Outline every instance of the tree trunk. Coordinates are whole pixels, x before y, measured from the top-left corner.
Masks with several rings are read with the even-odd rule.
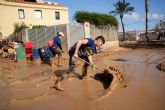
[[[146,37],[147,41],[149,41],[148,32],[148,0],[145,0],[145,5],[146,17]]]
[[[125,31],[124,24],[122,18],[124,17],[120,16],[121,23],[122,23],[123,35],[123,40],[125,40]]]

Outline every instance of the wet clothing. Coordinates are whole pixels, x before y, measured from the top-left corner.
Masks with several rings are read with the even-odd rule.
[[[57,87],[61,87],[58,85],[60,85],[60,81],[61,83],[64,79],[68,78],[70,73],[72,73],[77,76],[77,77],[81,79],[85,76],[87,75],[87,69],[89,65],[85,63],[82,69],[83,71],[82,75],[80,78],[79,73],[78,75],[75,71],[75,63],[73,59],[77,43],[75,43],[69,50],[69,57],[70,55],[69,63],[69,67],[67,71],[61,75],[61,77],[55,81],[54,87],[59,90],[61,90]],[[87,61],[88,63],[89,61],[88,56],[90,55],[94,55],[92,54],[96,53],[96,47],[94,43],[94,40],[89,38],[87,38],[88,42],[87,44],[83,45],[80,46],[78,53],[78,57],[79,57]]]
[[[59,38],[59,36],[56,36],[53,38],[53,45],[50,47],[50,49],[54,57],[55,55],[61,56],[62,54],[61,52],[62,51],[61,39]],[[60,50],[61,50],[61,51]]]
[[[88,42],[87,44],[83,45],[80,46],[78,53],[78,57],[79,57],[87,61],[88,62],[89,62],[88,57],[90,55],[94,55],[92,54],[96,53],[96,47],[93,39],[89,38],[87,38]],[[69,61],[69,68],[71,72],[74,71],[75,63],[73,59],[73,55],[74,55],[77,43],[76,43],[70,48],[69,53],[70,58]],[[90,66],[89,65],[85,63],[86,66]]]
[[[50,49],[52,53],[53,56],[59,55],[57,56],[62,56],[62,53],[60,49],[55,47],[51,47]]]
[[[87,44],[83,45],[81,45],[80,49],[79,47],[79,52],[80,56],[87,56],[87,51],[90,55],[94,55],[92,54],[96,53],[96,47],[94,43],[94,40],[90,38],[87,38],[88,42]],[[71,55],[73,55],[75,51],[77,43],[76,43],[70,48],[69,53]]]

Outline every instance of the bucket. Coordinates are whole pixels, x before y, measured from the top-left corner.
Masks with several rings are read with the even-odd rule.
[[[25,42],[25,48],[32,48],[33,46],[32,42]]]
[[[51,57],[53,56],[51,51],[49,47],[47,47],[43,50],[45,50],[46,56],[50,58]]]
[[[26,60],[25,49],[24,47],[20,48],[16,48],[16,59],[17,61]]]
[[[32,51],[32,57],[33,59],[37,59],[40,58],[40,54],[39,49],[33,48]]]
[[[34,48],[32,50],[32,59],[34,64],[41,64],[41,58],[39,50],[40,49]]]
[[[40,48],[39,51],[40,49],[41,60],[46,61],[47,59],[48,61],[51,56],[52,58],[52,54],[49,48],[50,47],[46,47],[44,48]]]
[[[26,57],[31,57],[32,55],[32,49],[33,45],[32,42],[25,42],[26,53]]]
[[[32,48],[26,48],[26,57],[31,57],[32,55]]]

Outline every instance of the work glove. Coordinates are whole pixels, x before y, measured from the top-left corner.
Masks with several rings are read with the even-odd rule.
[[[92,64],[93,71],[94,70],[96,70],[96,64]]]

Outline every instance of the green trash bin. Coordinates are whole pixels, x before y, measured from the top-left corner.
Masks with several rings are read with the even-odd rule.
[[[19,61],[26,60],[25,49],[24,47],[20,48],[16,48],[16,61]]]

